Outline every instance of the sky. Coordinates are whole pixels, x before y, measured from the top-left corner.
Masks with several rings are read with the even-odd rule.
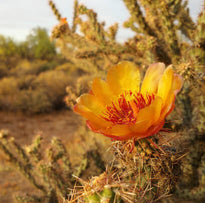
[[[25,40],[26,36],[31,32],[32,28],[39,27],[43,27],[47,29],[50,34],[52,29],[58,22],[52,12],[52,11],[48,5],[48,0],[0,0],[0,34],[11,37],[17,41],[21,41]],[[85,5],[89,8],[94,9],[98,14],[98,20],[106,22],[106,26],[112,25],[116,22],[120,23],[119,24],[120,29],[118,33],[117,38],[120,42],[133,35],[133,33],[127,29],[122,29],[123,22],[129,18],[129,13],[124,4],[122,0],[79,0],[79,3],[83,3]],[[72,21],[74,0],[52,0],[56,5],[62,16],[67,18],[68,22]],[[198,14],[202,10],[203,6],[203,0],[189,0],[189,7],[192,18],[196,21]]]

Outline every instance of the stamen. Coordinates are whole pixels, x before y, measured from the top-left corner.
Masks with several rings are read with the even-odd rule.
[[[134,93],[130,91],[127,91],[123,93],[125,94],[121,94],[117,100],[116,102],[112,102],[111,104],[106,107],[106,111],[103,114],[105,115],[101,117],[105,119],[105,120],[113,122],[115,124],[124,124],[135,123],[137,119],[137,115],[140,110],[150,105],[155,98],[155,95],[153,94],[146,94],[146,96],[144,96],[140,93],[134,94]]]

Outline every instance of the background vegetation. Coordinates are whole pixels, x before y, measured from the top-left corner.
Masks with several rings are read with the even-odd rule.
[[[54,42],[51,41],[46,30],[42,28],[34,28],[25,41],[18,43],[11,39],[0,35],[0,109],[6,111],[20,111],[28,113],[40,113],[47,112],[65,107],[63,100],[66,93],[65,88],[73,83],[73,77],[77,76],[77,71],[75,66],[58,53]]]

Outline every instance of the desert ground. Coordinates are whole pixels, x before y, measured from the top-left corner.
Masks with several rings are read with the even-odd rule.
[[[33,138],[37,133],[41,132],[43,135],[43,142],[44,146],[48,145],[53,136],[60,138],[63,142],[65,144],[72,140],[74,134],[78,127],[79,122],[79,118],[76,114],[71,111],[67,110],[62,110],[64,111],[54,112],[49,114],[31,115],[27,115],[20,113],[16,113],[0,112],[0,129],[5,129],[9,130],[9,136],[14,137],[15,139],[21,146],[31,144]],[[25,179],[25,177],[16,170],[15,171],[13,166],[9,164],[4,154],[0,152],[0,203],[10,203],[14,202],[13,195],[24,192],[31,193],[35,191],[33,186]]]

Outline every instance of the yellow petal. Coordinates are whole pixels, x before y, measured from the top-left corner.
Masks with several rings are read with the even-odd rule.
[[[162,63],[155,63],[151,65],[150,65],[146,72],[141,88],[141,92],[142,94],[151,93],[155,93],[157,92],[159,80],[160,80],[162,76],[165,69],[165,65]]]
[[[166,116],[171,113],[175,105],[174,103],[175,101],[175,95],[173,94],[171,94],[164,105],[163,106],[162,111],[161,109],[161,114],[159,119],[158,122],[163,122],[161,121],[165,120]]]
[[[104,106],[103,105],[94,95],[88,94],[84,94],[82,95],[77,99],[77,103],[79,103],[76,105],[82,105],[89,109],[89,110],[95,112],[93,113],[99,114],[104,110]]]
[[[156,96],[155,100],[148,106],[143,109],[140,110],[138,115],[137,117],[137,121],[147,120],[151,120],[152,123],[155,123],[158,119],[160,116],[161,111],[162,107],[162,102],[163,102],[161,98]]]
[[[114,136],[124,136],[131,133],[129,125],[113,125],[115,126],[111,126],[111,127],[106,129],[102,129],[102,132],[101,133]]]
[[[157,125],[150,126],[150,128],[143,134],[140,136],[139,134],[139,139],[147,137],[153,135],[159,131],[161,131],[159,130],[163,127],[164,123],[164,120],[161,121],[156,124]]]
[[[173,80],[171,89],[169,95],[166,100],[164,106],[162,110],[161,116],[162,120],[164,118],[173,110],[174,106],[175,98],[177,94],[181,89],[183,84],[183,80],[181,76],[177,74],[174,74],[173,76]]]
[[[163,102],[161,98],[160,97],[156,97],[154,101],[147,107],[144,108],[140,110],[137,116],[137,120],[135,125],[132,128],[132,130],[139,133],[140,132],[145,132],[150,126],[154,124],[159,120],[162,108],[162,102]]]
[[[120,63],[119,63],[115,66],[109,69],[107,77],[107,82],[114,94],[118,95],[119,94],[123,91],[127,90],[131,90],[132,92],[139,91],[140,79],[140,74],[139,70],[135,65],[134,63],[128,61],[124,61]]]
[[[93,93],[104,105],[108,104],[112,102],[113,94],[108,85],[107,82],[104,81],[99,78],[95,78],[93,82],[92,89]]]
[[[175,95],[181,90],[183,84],[183,80],[181,76],[177,74],[174,74],[172,88],[171,89],[172,93],[173,91]]]
[[[164,73],[159,82],[158,88],[157,95],[163,99],[165,104],[167,99],[170,94],[171,88],[172,88],[173,78],[173,70],[170,65],[164,72]]]
[[[134,125],[130,126],[131,130],[132,131],[136,133],[134,134],[141,134],[146,132],[147,130],[151,125],[151,121],[149,120],[138,120]]]
[[[106,121],[99,116],[97,115],[85,106],[80,104],[76,104],[74,107],[74,111],[78,113],[85,118],[91,122],[95,129],[96,130],[101,128],[105,128],[110,126],[111,124],[111,123]]]

